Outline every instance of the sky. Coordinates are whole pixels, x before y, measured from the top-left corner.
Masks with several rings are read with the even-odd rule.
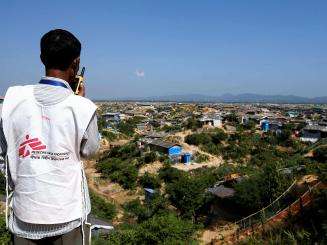
[[[39,57],[39,41],[43,34],[52,29],[60,28],[70,30],[82,43],[81,65],[86,67],[85,77],[88,97],[95,99],[160,96],[165,95],[200,94],[213,96],[228,93],[236,94],[247,93],[293,95],[312,97],[327,96],[327,1],[323,0],[200,0],[159,0],[75,1],[1,0],[0,5],[0,95],[4,95],[7,88],[12,85],[37,83],[45,71]]]

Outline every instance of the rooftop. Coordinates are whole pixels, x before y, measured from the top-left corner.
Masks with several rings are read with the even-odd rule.
[[[180,145],[176,143],[170,142],[159,140],[154,140],[149,143],[149,144],[159,146],[165,148],[170,148],[174,146],[180,146]]]
[[[219,186],[211,188],[208,189],[208,191],[214,195],[215,195],[221,198],[226,198],[233,197],[235,193],[235,190],[232,188],[225,187],[224,185],[219,185]]]
[[[309,125],[305,127],[304,130],[311,130],[316,131],[327,132],[327,128],[326,126],[316,125]]]

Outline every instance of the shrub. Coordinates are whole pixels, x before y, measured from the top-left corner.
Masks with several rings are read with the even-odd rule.
[[[163,196],[159,194],[155,194],[152,199],[148,202],[145,202],[145,204],[142,204],[139,199],[133,200],[123,205],[125,213],[133,217],[137,218],[137,222],[142,222],[154,216],[155,215],[163,214],[169,212],[167,208],[168,206],[168,200]]]
[[[201,163],[203,162],[207,162],[209,159],[208,155],[203,154],[199,153],[198,152],[195,156],[195,162]]]
[[[132,142],[133,143],[129,143],[122,146],[117,146],[113,147],[105,158],[121,158],[122,160],[129,159],[142,156],[141,155],[140,150],[137,148],[136,143]]]
[[[151,152],[145,154],[144,158],[144,162],[147,163],[151,163],[157,160],[157,156],[156,152],[151,151]]]
[[[182,177],[167,185],[167,194],[169,195],[169,199],[174,206],[179,209],[183,217],[189,218],[196,219],[196,213],[201,207],[204,203],[206,191],[205,192],[206,187],[206,183],[200,178],[185,176]]]
[[[135,132],[135,129],[138,123],[140,123],[145,119],[142,117],[136,116],[134,117],[129,119],[125,121],[119,123],[117,127],[120,132],[128,136],[133,136]]]
[[[90,194],[91,203],[92,209],[92,215],[93,213],[96,217],[101,218],[108,220],[112,220],[115,216],[117,212],[116,213],[116,209],[115,205],[107,201],[101,197],[96,195],[95,193],[91,191]]]
[[[226,140],[228,137],[228,135],[221,129],[215,129],[215,130],[211,137],[212,137],[212,142],[215,144],[217,144],[221,142],[222,141]]]
[[[97,170],[102,173],[102,176],[120,184],[126,189],[134,189],[136,186],[136,184],[138,173],[136,166],[135,166],[127,160],[128,161],[123,161],[117,158],[113,158],[105,161],[103,161],[97,164]]]
[[[193,244],[196,240],[195,233],[199,227],[193,224],[190,221],[181,219],[170,213],[171,214],[164,214],[156,215],[139,224],[135,225],[123,225],[119,227],[112,232],[109,233],[106,239],[108,244],[176,244]]]
[[[201,128],[201,124],[199,120],[193,117],[190,118],[189,117],[184,125],[185,128],[188,129],[197,130],[195,129]]]
[[[182,171],[177,169],[170,166],[170,164],[165,164],[164,167],[159,170],[159,178],[163,180],[164,180],[165,183],[171,183],[183,177],[186,174]]]
[[[6,228],[5,218],[2,214],[0,217],[0,244],[10,244],[11,236],[9,232]]]
[[[221,145],[217,145],[213,143],[211,143],[201,146],[201,148],[202,150],[214,155],[220,156],[222,154],[224,147]]]
[[[321,146],[317,148],[313,151],[313,155],[314,159],[320,162],[326,162],[327,160],[327,145],[322,145],[324,146]]]
[[[6,180],[5,176],[1,171],[0,174],[0,194],[5,194],[6,192]]]
[[[141,178],[140,176],[140,181],[139,179],[140,184],[143,188],[147,188],[156,189],[160,187],[160,180],[157,176],[150,174],[147,171]]]
[[[101,133],[103,135],[101,136],[105,138],[109,141],[113,141],[117,139],[117,135],[115,133],[103,130]]]
[[[186,136],[185,141],[185,142],[192,145],[196,145],[207,144],[211,142],[211,136],[209,134],[205,133],[195,133],[197,134],[193,134]]]
[[[263,170],[254,175],[249,178],[237,183],[234,186],[236,193],[234,197],[234,201],[242,207],[248,211],[255,211],[267,205],[277,198],[281,194],[288,188],[292,181],[292,179],[290,179],[279,171],[277,169],[276,163],[267,163],[263,165]]]

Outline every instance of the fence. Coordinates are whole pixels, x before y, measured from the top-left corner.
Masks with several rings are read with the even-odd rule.
[[[319,182],[312,187],[308,186],[308,190],[295,201],[290,205],[282,207],[281,204],[283,200],[290,191],[295,185],[296,181],[294,181],[290,187],[281,195],[273,202],[264,208],[255,213],[248,216],[232,224],[227,227],[222,227],[222,231],[230,230],[229,235],[228,232],[224,238],[221,234],[221,240],[240,240],[246,236],[269,228],[281,221],[292,215],[298,214],[302,209],[312,203],[313,199],[312,191],[315,189],[326,188],[326,186],[321,182]]]

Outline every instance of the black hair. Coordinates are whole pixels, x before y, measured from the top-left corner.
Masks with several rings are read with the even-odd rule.
[[[65,30],[60,29],[56,29],[50,31],[44,35],[41,39],[40,45],[41,49],[41,59],[47,70],[48,69],[58,69],[63,71],[67,70],[74,60],[80,56],[81,48],[81,44],[79,40],[71,33]]]

